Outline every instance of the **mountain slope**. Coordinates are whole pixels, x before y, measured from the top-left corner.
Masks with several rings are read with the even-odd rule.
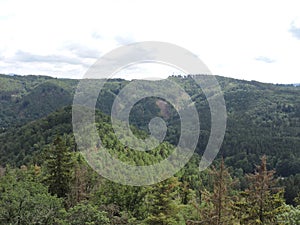
[[[240,169],[242,173],[251,172],[262,154],[268,154],[269,167],[276,168],[278,175],[285,176],[300,173],[300,87],[268,84],[252,81],[238,80],[216,76],[224,93],[228,115],[227,128],[224,141],[219,154],[225,157],[227,164]],[[32,76],[24,77],[18,76],[14,77],[0,76],[1,83],[0,88],[0,103],[1,107],[0,116],[1,127],[6,127],[2,132],[0,142],[3,146],[0,158],[1,163],[13,162],[19,164],[24,162],[16,157],[23,152],[30,158],[31,153],[35,151],[34,144],[39,143],[32,135],[20,140],[13,134],[15,130],[14,126],[18,125],[34,132],[39,127],[31,128],[32,123],[27,123],[45,116],[65,106],[72,104],[72,99],[78,80],[58,79],[46,77],[36,77]],[[180,136],[180,119],[174,107],[158,98],[151,97],[142,100],[133,107],[129,118],[131,123],[149,133],[148,124],[153,117],[158,116],[164,119],[169,127],[165,140],[176,146]],[[185,77],[170,77],[176,82],[182,86],[196,104],[201,124],[201,134],[196,151],[201,155],[205,149],[210,132],[210,112],[208,104],[200,88],[196,85],[191,76]],[[97,108],[109,115],[114,99],[121,89],[130,82],[122,80],[110,80],[103,89],[98,99]],[[58,126],[64,124],[63,120],[57,117]],[[24,144],[26,139],[32,139],[29,145]],[[42,135],[45,140],[49,134],[47,132]],[[18,131],[20,135],[26,131]],[[10,156],[12,150],[15,156]],[[15,140],[9,139],[11,135]],[[50,125],[49,130],[54,130]],[[64,119],[70,122],[70,118]],[[5,151],[3,149],[12,149]]]

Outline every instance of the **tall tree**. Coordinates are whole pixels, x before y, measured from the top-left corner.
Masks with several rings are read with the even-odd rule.
[[[212,218],[215,217],[215,220],[211,223],[214,224],[219,225],[224,224],[228,224],[231,219],[231,214],[232,198],[230,195],[229,190],[233,183],[233,181],[229,173],[227,168],[225,167],[224,160],[222,159],[220,164],[219,169],[215,168],[213,168],[212,173],[214,177],[214,189],[211,198],[214,207]]]
[[[277,179],[274,178],[275,170],[267,171],[267,160],[265,155],[261,159],[261,165],[256,167],[256,172],[253,174],[248,174],[247,179],[249,183],[249,187],[246,191],[242,193],[240,201],[236,203],[237,216],[242,224],[277,224],[277,218],[276,216],[284,211],[285,207],[283,196],[283,190],[277,187]]]
[[[180,183],[176,177],[173,177],[159,183],[152,187],[152,191],[150,193],[147,198],[148,210],[149,215],[144,222],[151,225],[172,225],[179,224],[180,219],[179,216],[179,212],[180,208],[179,199],[177,199],[178,195],[178,190]]]
[[[91,168],[88,165],[81,154],[79,153],[80,154],[76,154],[76,159],[74,162],[73,176],[72,176],[70,192],[69,191],[67,202],[68,207],[73,207],[81,201],[89,199],[91,192],[95,186],[99,181],[99,178],[97,173]]]
[[[204,201],[200,207],[198,207],[195,205],[200,212],[201,216],[201,221],[189,221],[190,224],[204,224],[221,225],[230,224],[233,218],[232,213],[232,208],[233,202],[230,193],[231,188],[234,182],[229,173],[229,172],[224,163],[224,160],[222,159],[218,168],[213,167],[210,173],[211,173],[213,181],[213,192],[204,191],[202,192],[203,200]]]
[[[46,163],[47,170],[47,174],[46,181],[49,186],[49,192],[60,197],[66,197],[70,190],[70,182],[72,178],[72,173],[73,165],[72,156],[68,146],[67,145],[67,136],[61,137],[56,137],[53,143],[48,151],[48,155]]]

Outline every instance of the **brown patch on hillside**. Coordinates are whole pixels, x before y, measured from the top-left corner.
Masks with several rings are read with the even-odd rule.
[[[170,117],[170,115],[168,103],[162,100],[158,100],[157,99],[156,104],[159,107],[160,111],[160,115],[165,119],[169,119]]]

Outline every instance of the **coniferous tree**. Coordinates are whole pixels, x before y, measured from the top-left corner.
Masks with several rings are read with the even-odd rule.
[[[60,197],[66,197],[70,190],[70,182],[72,178],[72,173],[73,165],[72,156],[70,152],[69,148],[66,143],[66,136],[62,137],[56,137],[56,138],[51,146],[48,151],[48,155],[46,163],[47,170],[47,174],[46,181],[49,186],[49,192]]]
[[[70,192],[68,194],[68,205],[71,207],[75,206],[76,204],[87,198],[87,192],[86,188],[87,184],[87,168],[84,166],[77,163],[75,166],[74,170],[74,174],[72,179],[71,182]]]
[[[73,171],[74,171],[71,182],[70,193],[69,191],[68,196],[67,203],[69,207],[73,207],[77,204],[84,200],[85,200],[89,199],[91,192],[95,186],[99,181],[98,180],[99,177],[97,175],[88,165],[81,154],[76,155],[76,160],[74,163],[74,167]]]
[[[213,168],[212,173],[214,177],[214,189],[211,198],[214,207],[212,218],[215,217],[215,218],[212,222],[212,224],[220,225],[223,224],[228,224],[230,220],[231,222],[232,217],[231,214],[232,198],[230,195],[229,190],[233,183],[233,181],[229,173],[227,168],[225,167],[224,160],[222,159],[220,164],[219,169]]]
[[[197,207],[197,210],[199,210],[201,215],[201,221],[190,221],[190,224],[201,224],[226,225],[231,223],[233,218],[232,213],[233,198],[230,194],[231,187],[234,183],[231,177],[227,168],[225,166],[224,161],[222,158],[219,168],[213,167],[211,173],[213,181],[213,192],[203,191],[202,193],[204,202],[201,207]]]
[[[253,174],[246,175],[249,183],[249,187],[246,191],[241,193],[241,197],[240,201],[236,203],[236,208],[237,216],[242,224],[277,224],[277,215],[284,212],[284,204],[283,193],[282,189],[277,187],[277,181],[274,177],[275,170],[267,171],[267,165],[266,156],[261,157],[261,165],[257,167],[256,172]]]
[[[179,187],[180,183],[176,177],[173,177],[166,180],[155,185],[152,190],[151,194],[149,194],[147,201],[148,207],[148,211],[149,215],[144,222],[151,225],[172,225],[179,224],[179,212],[180,208],[179,201],[176,200],[177,192],[177,188]]]

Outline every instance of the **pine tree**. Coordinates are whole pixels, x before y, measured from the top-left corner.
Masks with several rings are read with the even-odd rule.
[[[227,168],[225,166],[223,158],[222,160],[219,169],[213,168],[212,172],[214,177],[214,190],[212,196],[212,202],[214,206],[214,215],[216,219],[214,220],[212,224],[220,225],[223,224],[228,224],[228,223],[231,219],[231,214],[232,198],[229,194],[229,188],[233,185],[233,181],[229,173]]]
[[[236,208],[237,216],[242,224],[277,224],[277,218],[276,216],[284,211],[284,207],[283,190],[277,187],[277,181],[274,177],[275,170],[267,171],[267,165],[266,156],[261,157],[261,165],[256,167],[256,173],[247,175],[247,179],[249,183],[249,187],[246,191],[241,193],[240,201],[236,203]]]
[[[213,167],[211,173],[213,180],[213,192],[203,191],[202,194],[204,203],[201,207],[197,207],[201,214],[201,221],[190,221],[190,224],[204,224],[221,225],[230,224],[232,220],[232,208],[231,208],[233,204],[232,197],[230,194],[231,187],[234,183],[231,177],[227,168],[225,166],[224,161],[222,158],[219,168]]]
[[[49,185],[49,191],[50,193],[59,197],[66,197],[70,190],[70,182],[72,178],[73,161],[70,153],[69,148],[66,143],[66,139],[65,135],[63,138],[57,136],[48,151],[48,155],[46,163],[47,171],[46,183]]]
[[[151,225],[174,225],[179,223],[179,209],[180,211],[179,201],[176,200],[177,192],[177,188],[179,187],[180,183],[176,177],[173,177],[166,180],[155,185],[152,190],[150,195],[147,198],[148,209],[149,215],[144,222]]]
[[[77,204],[84,200],[90,199],[89,198],[92,190],[98,181],[98,174],[95,173],[88,165],[81,154],[77,154],[76,159],[74,163],[74,171],[71,182],[71,186],[67,201],[68,207],[73,207]]]
[[[87,198],[87,192],[86,188],[87,184],[87,168],[84,166],[77,163],[76,164],[74,170],[74,174],[72,179],[71,181],[71,185],[70,192],[68,195],[68,203],[69,207],[73,207],[74,206],[78,203]]]

